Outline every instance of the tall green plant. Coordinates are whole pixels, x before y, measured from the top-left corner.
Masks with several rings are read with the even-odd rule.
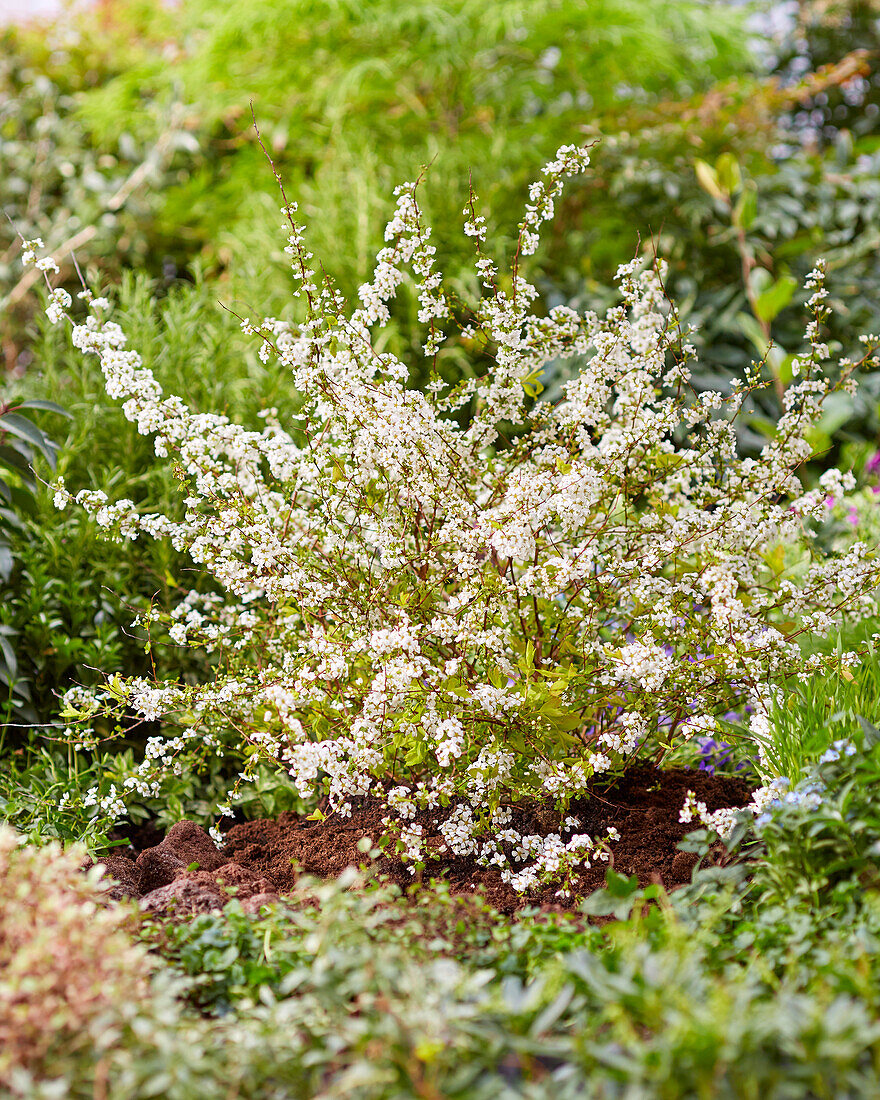
[[[30,417],[31,410],[43,410],[70,415],[54,402],[34,399],[22,400],[11,396],[0,400],[0,594],[8,588],[15,564],[14,547],[16,533],[24,529],[23,515],[34,512],[37,483],[33,465],[38,453],[55,471],[58,446]],[[19,676],[19,660],[17,654],[18,630],[7,622],[0,622],[0,685],[15,707],[31,703],[27,680]],[[6,709],[0,703],[0,714]]]
[[[584,4],[570,0],[543,0],[523,6],[500,0],[455,0],[451,3],[336,0],[256,0],[245,7],[187,0],[173,18],[156,9],[156,39],[171,35],[175,49],[156,53],[86,97],[80,112],[98,145],[114,142],[120,130],[132,128],[145,142],[158,133],[155,106],[179,97],[195,111],[206,139],[194,170],[164,194],[167,230],[187,249],[203,245],[244,259],[258,235],[262,264],[283,260],[264,229],[267,215],[278,203],[251,128],[251,104],[286,181],[315,219],[315,244],[348,292],[368,276],[372,243],[384,224],[383,196],[418,163],[434,164],[421,199],[430,218],[442,230],[457,224],[459,198],[472,172],[476,186],[491,199],[497,232],[512,223],[514,195],[532,178],[547,153],[589,120],[615,116],[621,108],[689,87],[703,86],[749,67],[741,16],[726,6],[667,0],[649,5],[620,0]],[[461,270],[466,253],[456,249],[456,267]]]

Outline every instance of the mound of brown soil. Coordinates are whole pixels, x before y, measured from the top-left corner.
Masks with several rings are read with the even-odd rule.
[[[377,841],[383,830],[381,820],[388,812],[378,800],[363,799],[348,818],[331,817],[320,823],[290,814],[233,825],[227,832],[222,852],[193,822],[179,822],[159,844],[141,851],[134,861],[118,855],[106,859],[107,874],[118,882],[111,895],[139,897],[144,910],[181,916],[221,908],[230,887],[251,911],[291,890],[300,872],[326,878],[365,861],[357,843],[366,835]],[[747,804],[752,790],[746,781],[688,769],[659,770],[645,764],[631,769],[608,789],[597,788],[590,797],[572,803],[569,813],[579,819],[578,831],[602,838],[612,826],[621,836],[612,846],[614,869],[627,876],[636,875],[643,886],[657,881],[669,890],[689,882],[696,857],[676,849],[679,842],[692,827],[678,820],[688,789],[711,810]],[[502,881],[499,868],[481,868],[473,857],[446,856],[428,865],[427,876],[445,879],[454,893],[471,893],[478,888],[496,909],[508,913],[528,905],[575,906],[578,900],[561,901],[552,885],[522,896]],[[559,829],[558,816],[549,804],[528,803],[515,806],[511,826],[521,833],[546,835]],[[393,854],[381,857],[377,869],[404,887],[414,880],[400,858]],[[604,885],[607,864],[598,861],[577,880],[577,892],[581,897]],[[414,821],[424,826],[428,847],[437,839],[435,811],[420,811]]]

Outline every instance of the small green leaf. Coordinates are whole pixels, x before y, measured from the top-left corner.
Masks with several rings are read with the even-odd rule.
[[[799,282],[790,276],[785,275],[776,280],[769,288],[761,293],[756,299],[754,307],[759,320],[769,323],[790,303]]]
[[[45,410],[58,413],[69,419],[73,419],[72,414],[61,406],[51,401],[40,399],[31,399],[21,402],[15,401],[9,403],[17,409],[21,408]]]
[[[732,219],[734,225],[747,231],[755,221],[757,214],[757,189],[753,181],[747,181],[733,210]]]
[[[703,189],[712,197],[719,200],[723,200],[725,196],[722,188],[720,184],[715,170],[706,162],[698,158],[694,162],[694,167],[698,182]]]
[[[13,413],[8,413],[0,417],[0,433],[7,432],[30,443],[40,451],[54,469],[56,462],[56,447],[40,429],[28,419]]]
[[[740,167],[736,159],[730,152],[720,154],[715,165],[715,174],[719,187],[728,195],[736,193],[742,185],[742,175]]]
[[[880,729],[862,716],[857,714],[857,720],[864,734],[866,743],[870,748],[880,743]]]

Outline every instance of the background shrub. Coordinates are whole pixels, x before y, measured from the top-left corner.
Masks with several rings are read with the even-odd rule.
[[[85,1056],[99,1063],[109,1047],[118,1042],[149,999],[149,978],[152,968],[145,949],[133,944],[126,930],[132,921],[128,909],[101,906],[96,890],[99,872],[79,873],[84,850],[73,848],[64,853],[57,844],[42,848],[22,847],[14,830],[0,825],[0,1009],[0,1078],[15,1095],[28,1096],[31,1080],[63,1078],[65,1068]],[[96,1080],[102,1071],[96,1066]]]

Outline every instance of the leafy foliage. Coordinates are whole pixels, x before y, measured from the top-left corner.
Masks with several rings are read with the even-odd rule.
[[[14,568],[13,533],[23,530],[22,513],[33,512],[37,486],[33,465],[38,454],[55,470],[58,446],[29,416],[30,410],[44,410],[69,415],[55,403],[39,399],[22,400],[11,397],[0,402],[0,592],[9,582]],[[31,701],[26,682],[19,676],[17,650],[19,633],[13,624],[6,620],[0,622],[0,683],[16,706]]]
[[[57,720],[59,694],[72,684],[94,685],[98,669],[112,667],[148,674],[152,665],[144,650],[147,633],[133,625],[136,609],[152,602],[166,609],[193,580],[185,559],[169,546],[152,540],[120,546],[100,540],[98,527],[81,515],[61,517],[52,502],[52,493],[38,480],[17,528],[10,533],[18,565],[3,589],[0,626],[16,639],[16,693],[6,711],[6,722],[41,724]],[[217,303],[217,288],[199,276],[195,284],[176,283],[162,292],[147,275],[127,276],[119,290],[117,309],[165,383],[180,384],[193,406],[231,408],[254,418],[264,407],[277,407],[284,414],[293,409],[280,377],[266,368],[232,316]],[[123,493],[149,509],[165,511],[175,508],[178,488],[173,477],[151,465],[152,448],[133,426],[120,424],[93,372],[70,358],[57,333],[43,318],[30,339],[33,365],[19,387],[38,403],[56,397],[68,411],[67,430],[57,453],[57,473],[76,483],[92,482],[108,493]],[[181,652],[173,655],[173,669],[191,677],[205,663],[194,651],[180,664]],[[157,650],[153,655],[159,675],[165,672],[164,655]]]
[[[0,888],[5,899],[0,915],[0,1081],[16,1095],[32,1095],[33,1082],[62,1077],[65,1068],[105,1048],[129,1028],[148,1002],[150,963],[144,948],[133,944],[125,932],[130,916],[125,910],[100,908],[95,897],[96,873],[87,878],[77,873],[84,852],[74,849],[64,854],[57,844],[42,849],[21,847],[13,830],[0,825]]]
[[[93,258],[143,269],[122,281],[115,312],[156,378],[195,410],[220,409],[243,423],[272,407],[284,421],[303,409],[215,300],[243,313],[303,320],[286,300],[285,260],[265,223],[278,202],[249,126],[252,97],[266,146],[314,220],[318,249],[349,291],[364,280],[387,189],[420,162],[434,164],[418,196],[440,233],[455,309],[478,289],[450,232],[468,173],[491,200],[490,232],[503,246],[513,197],[549,149],[589,119],[608,136],[554,213],[549,247],[534,257],[536,290],[546,306],[612,302],[611,273],[638,250],[670,259],[664,283],[709,368],[693,373],[694,394],[728,388],[757,355],[762,373],[737,419],[739,447],[755,455],[769,444],[800,343],[801,286],[819,254],[828,257],[830,355],[848,354],[855,331],[880,329],[876,167],[876,5],[870,0],[801,3],[775,61],[781,83],[749,77],[738,17],[719,5],[545,2],[522,8],[492,0],[444,5],[291,0],[225,6],[192,0],[171,12],[151,0],[88,12],[52,35],[5,31],[0,52],[0,199],[27,237],[43,236],[51,249],[81,234]],[[771,802],[754,831],[740,824],[719,861],[714,833],[697,831],[682,846],[717,858],[674,896],[614,874],[584,910],[605,924],[539,913],[505,922],[476,899],[452,899],[442,885],[407,894],[350,874],[337,883],[302,882],[289,904],[250,918],[234,900],[223,913],[137,932],[126,911],[101,909],[74,852],[29,847],[0,830],[0,1092],[16,1097],[323,1098],[479,1098],[876,1096],[880,1079],[878,739],[880,666],[863,626],[837,642],[803,638],[804,660],[839,665],[841,649],[858,647],[862,659],[766,700],[759,767],[812,797]],[[7,222],[0,224],[0,280],[16,299],[3,318],[4,357],[17,373],[6,447],[0,636],[8,694],[0,746],[0,814],[34,841],[85,839],[96,853],[113,847],[119,792],[138,771],[145,740],[177,729],[92,716],[85,746],[43,745],[19,724],[53,719],[57,693],[71,683],[94,686],[97,667],[115,667],[190,689],[223,668],[204,648],[144,647],[165,611],[191,589],[210,600],[217,586],[190,573],[180,552],[160,541],[108,546],[88,518],[59,518],[27,467],[55,460],[69,483],[130,499],[141,513],[175,513],[174,478],[152,466],[151,446],[107,405],[101,385],[42,319],[30,324]],[[880,521],[870,486],[825,503],[818,467],[867,468],[878,432],[876,383],[869,377],[856,395],[831,394],[807,435],[814,468],[803,475],[824,521],[811,536],[818,561],[880,538]],[[210,738],[155,791],[129,791],[128,817],[166,827],[182,815],[203,820],[241,770],[254,781],[237,793],[247,815],[304,809],[287,782],[240,745],[216,757]],[[418,287],[402,285],[376,352],[419,356]],[[523,383],[526,403],[563,397],[569,365],[559,356]],[[60,451],[25,407],[55,400],[75,414]],[[468,362],[478,375],[488,361],[464,340],[432,365],[448,380]],[[795,546],[767,548],[767,575],[797,578],[807,559]],[[563,702],[550,690],[539,701],[565,745]],[[722,736],[750,758],[749,732],[728,713]],[[146,629],[132,628],[130,603],[156,608]],[[524,647],[498,691],[536,662]],[[260,285],[261,313],[241,304]]]
[[[244,9],[189,0],[172,21],[157,5],[151,9],[157,41],[170,34],[177,45],[169,63],[158,51],[86,98],[80,111],[97,145],[113,143],[120,129],[132,126],[155,140],[157,116],[152,107],[180,94],[199,119],[207,138],[199,169],[165,195],[164,222],[179,240],[183,226],[190,242],[246,259],[245,241],[262,240],[279,274],[284,260],[263,227],[278,203],[251,130],[251,103],[280,170],[305,210],[322,212],[314,244],[349,293],[368,275],[370,250],[384,223],[383,196],[419,164],[434,163],[424,202],[430,219],[443,231],[458,223],[458,199],[473,171],[477,188],[491,199],[501,231],[511,225],[516,197],[551,149],[572,138],[586,116],[600,119],[625,103],[738,72],[748,63],[740,18],[724,6],[665,1],[647,6],[627,0],[605,0],[588,6],[563,0],[542,0],[525,10],[497,0],[456,1],[439,5],[385,0],[339,4],[318,0],[257,1]],[[446,269],[460,270],[467,255],[459,249],[454,263],[442,256]],[[492,169],[484,172],[488,141]],[[125,8],[118,29],[126,32]]]
[[[743,886],[701,883],[702,899],[640,891],[609,874],[609,895],[622,914],[599,929],[572,919],[527,914],[513,925],[501,922],[476,899],[452,899],[441,889],[420,889],[408,898],[350,874],[331,884],[303,881],[291,903],[248,918],[234,900],[219,914],[144,931],[172,971],[157,970],[152,1002],[139,1002],[137,1020],[105,1054],[108,1082],[132,1097],[150,1096],[159,1083],[168,1097],[274,1097],[280,1090],[317,1098],[491,1097],[509,1093],[537,1098],[595,1096],[655,1095],[660,1097],[838,1095],[869,1096],[877,1081],[878,1061],[876,959],[878,912],[874,893],[864,892],[855,927],[826,923],[804,938],[805,921],[792,928],[773,906],[747,908],[736,930],[727,918],[742,900]],[[55,1066],[71,1096],[90,1095],[96,1080],[96,1060],[83,1054]]]
[[[38,272],[20,272],[21,238],[42,238],[61,253],[70,274],[73,255],[79,250],[134,266],[145,265],[155,273],[161,269],[162,247],[151,228],[162,189],[169,184],[176,154],[185,149],[191,156],[195,142],[176,113],[164,120],[157,139],[147,145],[137,143],[126,126],[100,148],[89,142],[87,131],[75,115],[79,95],[124,69],[138,48],[117,37],[110,50],[106,33],[75,35],[4,27],[0,32],[0,155],[4,168],[0,183],[0,299],[3,305],[2,338],[5,368],[20,371],[32,361],[23,326],[32,308],[32,291]]]

